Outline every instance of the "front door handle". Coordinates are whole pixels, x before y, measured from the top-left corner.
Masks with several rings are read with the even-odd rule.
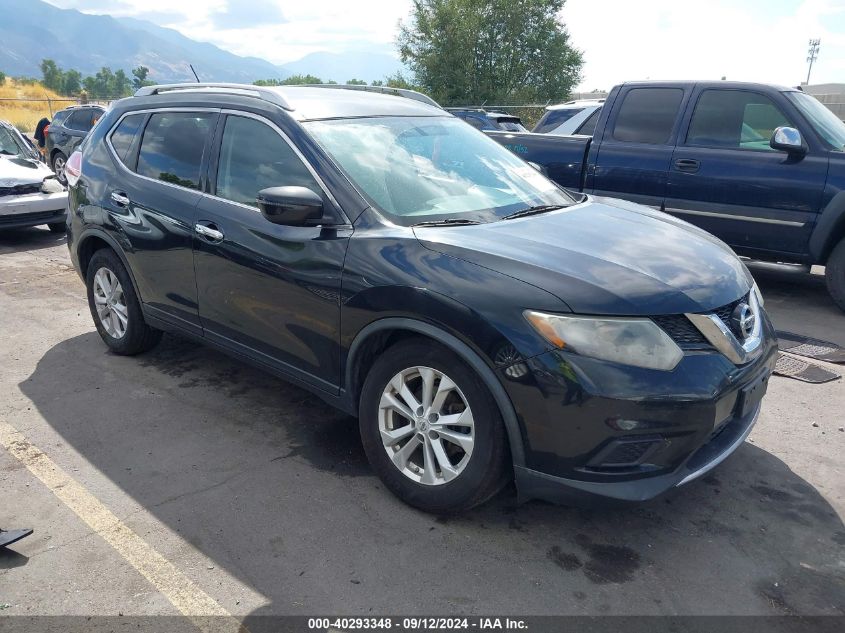
[[[700,167],[700,161],[695,159],[677,159],[674,164],[677,170],[681,171],[690,172],[697,172]]]
[[[207,226],[198,222],[195,226],[195,232],[215,242],[220,242],[225,238],[224,233],[220,231],[212,224]]]
[[[119,206],[124,207],[128,207],[130,203],[130,199],[126,194],[122,192],[115,191],[111,193],[110,197],[113,202]]]

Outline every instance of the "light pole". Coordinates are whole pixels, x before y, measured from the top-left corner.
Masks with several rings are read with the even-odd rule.
[[[807,61],[809,62],[808,74],[806,84],[809,85],[812,68],[814,62],[817,58],[820,45],[820,39],[809,39],[809,45]]]

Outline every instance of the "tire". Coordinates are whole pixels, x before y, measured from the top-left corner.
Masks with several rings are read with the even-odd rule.
[[[826,263],[825,276],[826,283],[829,293],[837,305],[841,310],[845,311],[845,237],[837,245],[830,254]]]
[[[67,185],[67,181],[64,172],[67,161],[67,157],[62,151],[57,151],[53,156],[51,160],[51,167],[57,178],[63,185]]]
[[[106,345],[115,353],[121,355],[134,355],[147,351],[152,348],[161,340],[162,332],[148,326],[144,320],[142,311],[130,277],[118,256],[111,249],[105,248],[95,252],[88,265],[86,276],[86,282],[89,307],[97,330]],[[114,280],[119,284],[118,292],[109,293],[108,288],[115,288]],[[102,319],[97,308],[102,308],[106,314]]]
[[[375,363],[365,380],[359,404],[359,427],[364,449],[370,463],[386,487],[407,504],[428,512],[446,514],[465,511],[486,501],[503,487],[512,471],[504,426],[499,409],[480,377],[451,351],[432,341],[416,339],[398,343],[384,352]],[[398,387],[404,383],[413,397],[412,403],[425,404],[423,371],[430,382],[429,408],[420,407],[415,417]],[[444,425],[439,416],[448,415],[459,425]],[[383,431],[400,431],[391,440],[383,439]],[[456,388],[450,390],[442,377],[448,378]],[[398,402],[405,414],[389,404]]]
[[[50,231],[56,233],[65,233],[67,228],[65,222],[59,222],[55,223],[51,223],[47,225]]]

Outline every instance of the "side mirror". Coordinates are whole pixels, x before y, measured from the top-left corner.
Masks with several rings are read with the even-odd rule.
[[[782,126],[775,129],[770,141],[770,147],[776,150],[783,151],[793,154],[804,154],[806,151],[800,132],[795,128]]]
[[[322,198],[310,189],[300,186],[268,187],[258,192],[256,201],[262,213],[267,220],[275,224],[293,226],[300,226],[313,225],[323,218],[323,205]]]

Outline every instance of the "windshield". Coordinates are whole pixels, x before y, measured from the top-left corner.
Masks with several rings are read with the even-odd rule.
[[[16,135],[6,127],[0,126],[0,154],[6,155],[23,156],[28,157],[28,151],[20,143]]]
[[[825,106],[816,98],[804,92],[786,92],[787,95],[810,123],[818,135],[836,151],[845,151],[845,123],[839,119]]]
[[[327,152],[331,155],[361,192],[379,209],[389,215],[392,221],[407,226],[425,222],[455,219],[468,221],[489,222],[529,207],[543,205],[570,205],[573,199],[540,173],[484,134],[453,117],[381,117],[371,118],[313,121],[304,124]]]

